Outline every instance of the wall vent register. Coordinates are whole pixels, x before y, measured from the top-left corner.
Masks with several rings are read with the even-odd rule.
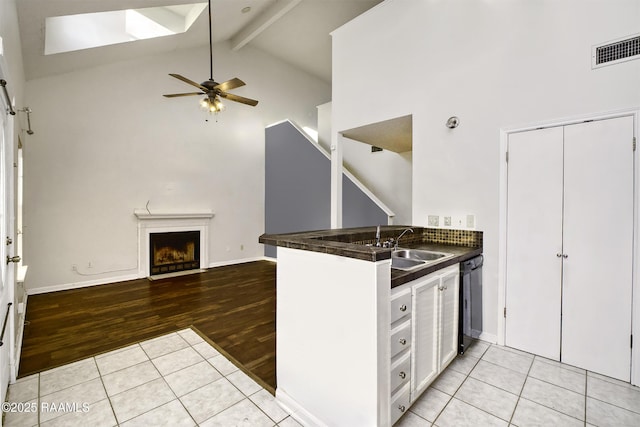
[[[592,47],[592,68],[597,68],[622,62],[640,58],[640,34],[615,40],[599,45]]]

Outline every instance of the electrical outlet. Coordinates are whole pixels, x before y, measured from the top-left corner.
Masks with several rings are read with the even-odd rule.
[[[428,215],[428,225],[431,227],[438,227],[439,225],[439,216],[435,215]]]
[[[444,226],[449,227],[453,226],[452,225],[452,220],[451,216],[444,216]]]

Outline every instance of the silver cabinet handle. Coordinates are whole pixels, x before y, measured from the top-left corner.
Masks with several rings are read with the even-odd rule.
[[[406,339],[402,338],[401,339],[400,337],[399,342],[401,345],[405,345],[406,343]]]
[[[403,304],[403,305],[399,307],[400,311],[405,312],[407,310],[407,306]]]
[[[557,253],[556,255],[559,259],[560,257],[561,259],[562,255],[561,253]]]
[[[406,409],[404,405],[399,405],[398,408],[401,412],[405,412]]]
[[[562,256],[564,259],[568,258],[568,255],[567,254],[563,254]]]
[[[406,373],[404,372],[400,372],[399,375],[401,379],[405,379],[406,377]]]

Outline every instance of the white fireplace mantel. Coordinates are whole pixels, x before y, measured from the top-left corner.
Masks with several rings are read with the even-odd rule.
[[[150,271],[149,261],[150,257],[150,234],[162,232],[200,231],[200,268],[208,268],[209,224],[214,215],[213,211],[149,211],[145,209],[135,209],[134,214],[138,220],[138,267],[138,272],[140,277],[150,277]]]

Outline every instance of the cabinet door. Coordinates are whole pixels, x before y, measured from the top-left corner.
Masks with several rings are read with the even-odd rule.
[[[633,117],[622,117],[590,122],[565,127],[565,142],[564,251],[565,255],[563,271],[562,355],[563,362],[625,381],[630,381],[630,357],[633,245]]]
[[[426,388],[437,374],[439,365],[438,356],[438,300],[440,276],[434,276],[413,286],[412,297],[412,314],[413,336],[411,382],[411,401],[415,400]]]
[[[455,358],[457,354],[459,310],[459,270],[455,269],[450,272],[443,275],[441,279],[440,288],[440,310],[440,323],[439,368],[440,370]]]
[[[555,255],[562,253],[563,154],[563,129],[559,127],[511,134],[508,141],[507,242],[506,303],[506,345],[556,360],[560,359],[561,301],[561,280],[562,258]]]

